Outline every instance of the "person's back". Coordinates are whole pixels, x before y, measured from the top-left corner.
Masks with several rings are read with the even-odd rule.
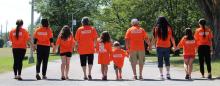
[[[206,26],[205,30],[206,28],[205,33],[204,33],[204,29],[202,28],[197,28],[195,32],[195,37],[198,42],[198,45],[211,45],[211,41],[210,41],[213,37],[213,35],[210,29],[211,28],[207,28]],[[205,34],[207,36],[203,37],[204,34]]]
[[[50,40],[53,36],[53,34],[51,28],[47,27],[40,27],[38,28],[37,28],[35,32],[34,37],[35,38],[37,39],[37,45],[50,46]]]
[[[10,33],[9,37],[11,42],[12,42],[12,47],[15,48],[26,48],[26,44],[29,39],[29,35],[27,31],[23,28],[19,29],[19,34],[18,32],[19,35],[17,39],[15,35],[16,35],[16,29],[11,30]]]
[[[147,37],[147,34],[144,30],[144,29],[138,26],[132,26],[132,27],[128,29],[126,35],[125,39],[128,39],[130,43],[130,49],[131,51],[144,50],[145,49],[144,46],[144,41]]]
[[[79,54],[91,54],[95,52],[94,49],[94,40],[96,40],[97,36],[97,34],[96,29],[90,26],[83,26],[79,28],[78,29],[76,33],[76,34],[75,38],[77,42],[78,40],[78,50]]]
[[[123,66],[125,57],[127,56],[125,50],[119,48],[115,48],[114,50],[113,48],[112,55],[112,59],[114,63],[117,67],[122,68]]]

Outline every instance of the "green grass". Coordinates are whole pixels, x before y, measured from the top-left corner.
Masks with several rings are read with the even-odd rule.
[[[0,73],[3,73],[8,71],[12,71],[13,69],[13,60],[11,48],[0,48],[0,54],[1,52],[0,57]],[[23,62],[23,68],[29,67],[35,65],[36,63],[36,54],[34,54],[35,59],[34,57],[35,63],[31,64],[28,64],[28,59],[25,59]],[[55,55],[51,54],[49,58],[49,60],[55,60],[60,58],[60,56]],[[26,55],[27,57],[29,54],[29,50],[27,50]]]
[[[183,60],[183,57],[181,56],[173,56],[171,55],[170,61],[172,66],[180,68],[183,68],[183,62],[184,64]],[[217,60],[213,60],[212,63],[212,74],[215,76],[220,76],[220,67],[219,69],[220,65],[220,59],[215,59]],[[157,62],[157,57],[155,55],[156,52],[154,51],[150,53],[154,53],[151,55],[146,57],[147,59],[145,60],[152,62]],[[198,72],[199,72],[199,64],[198,57],[196,57],[195,61],[194,59],[193,67],[193,71]],[[206,71],[206,68],[205,69]],[[207,71],[206,72],[207,74]]]

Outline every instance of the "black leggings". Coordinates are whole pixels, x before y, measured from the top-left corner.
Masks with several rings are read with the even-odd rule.
[[[198,54],[199,58],[200,70],[201,74],[204,75],[204,62],[205,62],[207,67],[208,73],[211,73],[211,59],[210,50],[210,46],[206,45],[200,45],[198,48]]]
[[[88,63],[88,65],[93,65],[94,55],[95,54],[82,54],[80,55],[80,59],[81,65],[82,67],[87,65],[87,61]]]
[[[14,64],[13,65],[14,75],[21,75],[22,68],[23,64],[22,61],[23,63],[23,58],[24,58],[26,51],[26,49],[18,48],[13,48],[12,51],[13,52]]]
[[[50,46],[47,46],[37,45],[37,59],[36,72],[39,73],[40,73],[41,62],[43,64],[42,67],[42,75],[45,76],[46,76],[46,74],[48,62],[50,50]]]

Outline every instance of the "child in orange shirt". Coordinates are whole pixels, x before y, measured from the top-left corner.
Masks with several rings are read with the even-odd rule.
[[[111,58],[112,61],[113,59],[115,72],[116,74],[116,78],[117,80],[121,80],[122,78],[122,68],[124,63],[124,59],[127,55],[128,54],[124,51],[126,50],[121,49],[120,44],[120,43],[116,41],[116,43],[115,41],[113,45],[114,47],[114,48],[111,55],[112,55]]]
[[[55,50],[54,50],[55,52],[57,47],[58,48],[59,45],[60,47],[60,54],[62,61],[61,67],[61,71],[62,77],[61,75],[61,80],[64,80],[69,79],[68,76],[69,69],[70,59],[72,55],[72,53],[75,43],[75,41],[71,32],[69,26],[65,25],[62,29],[59,36],[58,37],[57,41],[56,42],[56,46]]]
[[[191,79],[191,74],[193,66],[193,60],[194,62],[196,52],[197,46],[196,40],[194,39],[193,34],[190,28],[186,28],[185,32],[185,36],[181,39],[180,43],[179,43],[177,48],[183,48],[183,49],[184,65],[186,74],[185,79]]]
[[[97,46],[98,58],[98,64],[101,64],[101,68],[102,76],[103,74],[102,80],[107,80],[107,76],[108,66],[110,62],[110,55],[112,51],[112,47],[111,38],[108,32],[107,31],[105,31],[103,32],[102,33],[100,38],[97,42]]]

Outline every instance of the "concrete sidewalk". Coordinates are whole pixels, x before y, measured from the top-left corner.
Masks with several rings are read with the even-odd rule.
[[[171,69],[171,74],[172,80],[160,80],[159,76],[159,72],[156,64],[154,63],[146,62],[144,67],[143,76],[144,80],[140,81],[138,80],[134,81],[132,75],[133,75],[129,61],[126,59],[123,70],[123,79],[125,80],[117,81],[115,79],[115,74],[112,63],[109,67],[108,76],[109,81],[102,81],[101,78],[100,65],[97,64],[97,55],[95,55],[95,59],[94,66],[92,71],[92,75],[94,80],[90,81],[84,81],[83,78],[83,73],[80,64],[79,56],[78,55],[74,55],[71,59],[71,63],[70,74],[69,76],[70,80],[62,81],[60,79],[60,65],[61,61],[60,60],[49,62],[47,75],[48,79],[49,80],[42,80],[36,81],[35,76],[35,66],[28,68],[24,69],[22,73],[22,78],[25,80],[21,81],[18,81],[13,79],[13,72],[5,73],[0,75],[0,86],[219,86],[220,84],[220,79],[211,80],[201,79],[199,74],[195,73],[193,73],[192,80],[190,81],[184,79],[185,75],[184,70],[180,69],[174,68]]]

